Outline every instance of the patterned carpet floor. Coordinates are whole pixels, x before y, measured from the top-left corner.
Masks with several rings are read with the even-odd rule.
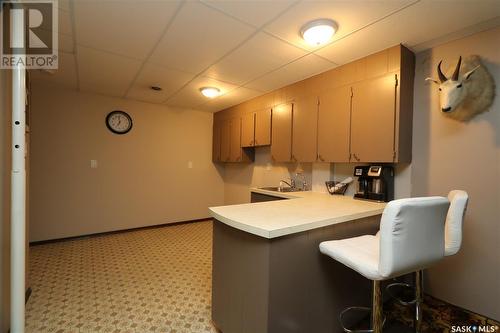
[[[216,332],[210,321],[212,222],[203,222],[92,237],[34,246],[30,247],[30,281],[32,292],[26,311],[26,332],[130,332],[211,333]]]
[[[173,333],[217,333],[211,322],[211,291],[212,221],[203,222],[140,230],[71,240],[30,247],[30,282],[32,293],[26,307],[26,333],[62,332],[105,332],[146,333],[150,332]],[[496,329],[492,332],[498,332],[500,323],[427,296],[423,307],[424,317],[423,333],[449,333],[452,325],[487,325]],[[411,332],[413,313],[413,308],[404,307],[390,301],[383,306],[388,319],[384,331],[388,333],[398,333]],[[368,322],[359,324],[365,326]]]

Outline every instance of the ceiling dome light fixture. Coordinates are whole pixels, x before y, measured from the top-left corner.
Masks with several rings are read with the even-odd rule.
[[[203,87],[199,89],[200,91],[205,97],[210,98],[214,98],[220,95],[220,89],[219,89],[215,87]]]
[[[318,46],[326,44],[330,41],[337,30],[339,26],[333,20],[327,19],[318,19],[307,23],[302,27],[300,32],[302,37],[309,45],[314,46]]]

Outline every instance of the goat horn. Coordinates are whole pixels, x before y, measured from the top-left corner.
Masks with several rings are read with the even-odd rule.
[[[461,63],[461,56],[460,56],[456,67],[454,72],[452,76],[452,80],[457,81],[459,76],[460,69]]]
[[[442,60],[441,60],[438,65],[437,70],[438,68],[438,75],[441,83],[446,81],[449,79],[442,73],[441,66]]]

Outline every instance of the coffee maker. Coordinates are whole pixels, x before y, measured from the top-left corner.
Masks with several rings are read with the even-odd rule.
[[[355,195],[354,193],[354,198],[358,199],[371,200],[379,202],[388,202],[394,199],[394,171],[392,166],[384,165],[370,165],[368,166],[356,166],[354,169],[354,176],[357,177],[357,187]]]

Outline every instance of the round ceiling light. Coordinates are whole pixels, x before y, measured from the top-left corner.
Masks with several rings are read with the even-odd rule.
[[[205,97],[210,98],[214,98],[220,95],[220,89],[219,89],[215,87],[203,87],[199,89],[201,90],[200,91]]]
[[[314,46],[319,46],[328,43],[332,38],[338,28],[337,24],[333,20],[327,19],[318,19],[307,23],[302,27],[300,32],[302,37],[309,45]]]

